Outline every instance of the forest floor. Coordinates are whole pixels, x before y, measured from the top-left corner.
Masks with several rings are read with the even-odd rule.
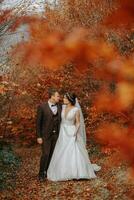
[[[1,191],[0,196],[0,200],[61,200],[104,200],[130,200],[134,199],[134,185],[132,181],[128,180],[127,173],[127,169],[125,164],[121,164],[117,166],[108,166],[109,155],[101,156],[97,159],[96,153],[90,156],[91,152],[89,154],[91,161],[94,161],[102,167],[101,171],[97,172],[97,178],[90,180],[74,180],[63,182],[65,181],[59,182],[54,182],[46,180],[47,181],[41,183],[37,180],[37,176],[39,167],[39,163],[41,152],[40,146],[36,145],[32,147],[27,147],[16,145],[14,145],[14,150],[21,158],[21,164],[17,171],[17,174],[13,184],[15,187]]]

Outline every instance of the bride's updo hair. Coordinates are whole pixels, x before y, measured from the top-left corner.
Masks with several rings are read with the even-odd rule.
[[[70,93],[69,92],[65,93],[65,96],[69,101],[72,105],[75,105],[76,101],[76,95],[74,93]]]

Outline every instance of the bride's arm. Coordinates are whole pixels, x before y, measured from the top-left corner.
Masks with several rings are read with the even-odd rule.
[[[76,124],[75,122],[76,130],[74,136],[77,136],[78,131],[80,127],[80,113],[79,109],[76,113]]]

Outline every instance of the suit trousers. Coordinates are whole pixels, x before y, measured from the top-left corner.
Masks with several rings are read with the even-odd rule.
[[[47,173],[47,169],[48,169],[51,158],[55,147],[56,142],[58,138],[58,137],[57,133],[53,133],[48,139],[44,139],[43,137],[42,152],[42,153],[40,161],[40,166],[39,175],[44,175],[42,174]]]

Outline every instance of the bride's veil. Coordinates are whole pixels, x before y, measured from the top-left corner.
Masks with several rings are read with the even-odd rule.
[[[84,119],[81,107],[79,103],[77,98],[76,97],[76,102],[75,106],[79,108],[80,112],[80,126],[79,131],[78,131],[80,136],[81,136],[83,143],[84,141],[85,147],[86,145],[86,133]],[[96,164],[93,164],[89,163],[94,167],[92,168],[96,171],[99,171],[101,168],[102,167]]]
[[[79,108],[80,112],[80,126],[79,131],[78,131],[80,135],[83,140],[83,141],[86,146],[86,139],[87,141],[86,135],[86,131],[85,126],[84,119],[81,107],[79,103],[77,97],[76,100],[75,106]]]

